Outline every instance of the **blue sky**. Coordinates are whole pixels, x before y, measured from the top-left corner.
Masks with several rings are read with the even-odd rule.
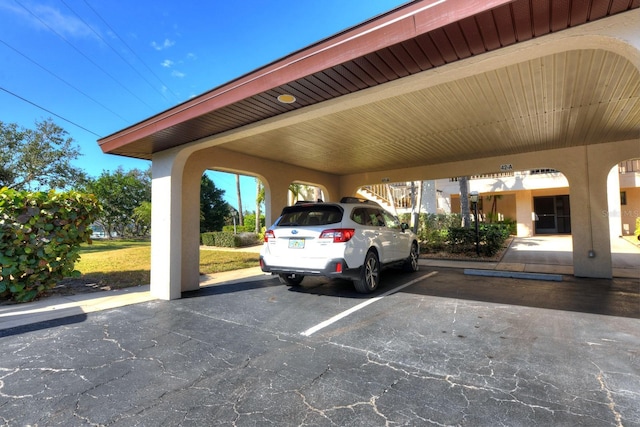
[[[0,120],[32,129],[35,121],[50,117],[67,131],[84,154],[75,164],[93,176],[118,167],[147,169],[149,162],[102,154],[96,139],[118,131],[304,47],[405,3],[398,0],[246,1],[238,2],[221,1],[111,0],[0,0]],[[230,204],[237,206],[234,175],[215,173],[210,175],[216,186],[226,191],[225,197]],[[255,198],[255,179],[242,178],[243,207],[252,211]]]

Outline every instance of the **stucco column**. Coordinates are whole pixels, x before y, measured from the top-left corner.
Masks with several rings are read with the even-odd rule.
[[[566,175],[570,185],[571,221],[572,229],[574,275],[579,277],[612,278],[612,269],[611,246],[609,232],[607,185],[607,177],[611,168],[610,164],[604,164],[594,153],[590,153],[592,147],[584,147],[576,151],[575,162],[576,167],[568,168]]]
[[[182,222],[181,226],[182,234],[182,244],[181,287],[181,291],[199,290],[200,282],[199,260],[200,252],[200,202],[201,180],[204,171],[200,168],[192,167],[188,161],[184,169],[181,189],[182,207]]]
[[[152,296],[166,300],[181,298],[182,240],[182,168],[176,150],[154,153],[152,160],[152,207],[151,260],[151,284],[150,288]]]
[[[533,213],[532,208],[532,198],[530,190],[523,190],[515,192],[516,204],[517,237],[528,237],[533,236],[533,229],[534,231],[533,223],[534,219],[532,217]]]
[[[265,186],[265,223],[267,228],[273,224],[280,214],[283,208],[288,205],[288,192],[289,184],[293,181],[288,176],[286,177],[266,176],[264,184]]]

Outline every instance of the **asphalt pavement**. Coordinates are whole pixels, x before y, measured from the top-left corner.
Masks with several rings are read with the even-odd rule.
[[[391,269],[383,272],[381,288],[373,295],[358,295],[349,282],[308,277],[299,287],[287,287],[256,269],[206,277],[199,291],[185,293],[180,301],[151,300],[146,289],[93,294],[94,310],[87,301],[53,310],[51,301],[39,307],[37,302],[9,310],[0,306],[0,425],[107,425],[364,426],[409,425],[529,426],[533,425],[640,426],[640,269],[619,265],[625,274],[612,280],[582,279],[563,274],[561,282],[464,274],[474,266],[421,260],[421,270],[408,275]],[[567,265],[536,264],[535,255],[508,263],[528,273],[538,265],[541,274],[556,274]],[[29,317],[52,312],[57,316],[32,322]],[[503,271],[505,266],[484,264],[486,270]],[[112,299],[95,305],[97,294]]]

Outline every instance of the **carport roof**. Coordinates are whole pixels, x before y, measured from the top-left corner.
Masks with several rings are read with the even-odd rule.
[[[637,68],[619,56],[599,49],[570,50],[565,52],[540,53],[538,58],[446,82],[430,84],[415,78],[428,79],[446,65],[640,7],[640,0],[428,0],[414,1],[290,55],[98,141],[103,152],[150,160],[153,153],[203,139],[223,137],[224,148],[255,156],[338,174],[429,164],[460,159],[584,144],[636,138],[640,119],[640,78]],[[390,90],[400,81],[407,82],[397,95],[353,98],[376,88]],[[287,105],[276,100],[280,94],[292,94],[297,101]],[[286,121],[276,126],[263,126],[283,117]],[[584,91],[585,87],[599,87],[597,92]],[[405,87],[416,82],[415,90]],[[243,136],[238,132],[253,129]]]

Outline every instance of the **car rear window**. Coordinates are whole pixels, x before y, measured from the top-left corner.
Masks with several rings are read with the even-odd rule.
[[[338,223],[342,221],[343,210],[340,206],[334,205],[297,205],[284,208],[280,219],[277,226],[306,226],[325,225]]]

